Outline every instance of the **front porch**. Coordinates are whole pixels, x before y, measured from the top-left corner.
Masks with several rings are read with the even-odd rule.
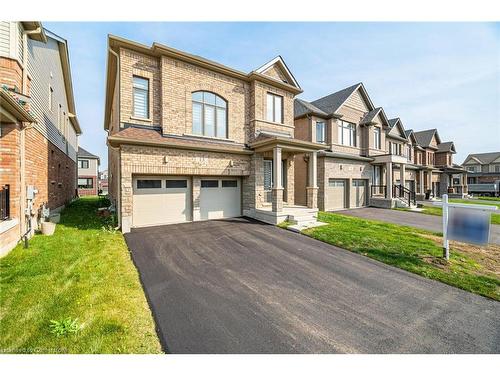
[[[253,163],[255,174],[255,205],[244,212],[245,215],[271,224],[278,224],[287,220],[297,224],[311,224],[316,222],[318,186],[317,181],[317,152],[325,147],[323,145],[289,138],[261,134],[254,143],[250,145],[255,151]],[[295,205],[294,198],[295,185],[294,162],[294,157],[303,157],[307,162],[307,183],[306,190],[307,202],[306,206]]]

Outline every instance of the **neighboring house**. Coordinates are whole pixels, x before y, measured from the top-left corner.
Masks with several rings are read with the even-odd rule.
[[[108,194],[108,171],[106,170],[99,172],[99,194],[106,195]]]
[[[119,222],[124,233],[134,227],[233,217],[244,215],[271,223],[277,223],[288,219],[315,220],[317,200],[316,166],[317,152],[323,145],[295,138],[293,106],[294,97],[303,91],[280,56],[250,73],[245,73],[209,60],[156,43],[147,46],[110,35],[109,40],[104,128],[108,131],[109,173],[109,194],[117,209]],[[301,207],[295,206],[294,161],[297,154],[308,155],[310,168],[308,183],[301,187],[307,199]]]
[[[78,196],[97,195],[98,193],[98,170],[100,163],[99,157],[89,152],[81,147],[79,147],[78,150]]]
[[[76,163],[77,137],[81,132],[76,116],[67,43],[64,39],[43,28],[40,22],[12,22],[0,21],[0,151],[0,254],[4,254],[14,247],[23,236],[30,236],[39,225],[43,206],[55,212],[76,196]]]
[[[500,180],[500,152],[491,152],[489,153],[469,154],[462,165],[467,171],[469,176],[468,181],[469,184],[488,184],[496,182]]]
[[[296,98],[294,108],[296,137],[307,141],[325,145],[323,150],[318,155],[318,207],[323,210],[336,210],[366,206],[391,207],[405,204],[414,198],[423,198],[426,192],[430,195],[438,196],[453,184],[451,176],[464,173],[462,168],[452,164],[452,155],[456,151],[452,142],[441,143],[436,130],[417,132],[405,129],[400,118],[388,119],[383,109],[373,104],[363,84],[359,83],[311,102]],[[306,199],[302,192],[307,180],[306,170],[308,163],[307,157],[300,157],[295,159],[295,202],[302,205]],[[466,182],[462,179],[463,183],[449,190],[459,195],[466,191]]]

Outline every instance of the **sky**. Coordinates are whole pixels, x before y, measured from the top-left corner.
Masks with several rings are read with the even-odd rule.
[[[95,23],[79,23],[43,22],[45,27],[68,41],[77,114],[83,133],[79,140],[80,146],[101,157],[101,170],[107,168],[106,133],[103,129],[107,35],[111,33],[149,46],[155,41],[217,62],[248,73],[280,54],[304,91],[299,97],[308,100],[314,100],[362,81],[375,106],[382,106],[389,118],[400,117],[406,129],[422,130],[437,128],[442,141],[454,141],[457,152],[454,163],[462,163],[469,153],[500,151],[500,23],[357,23],[353,22],[315,23],[173,23],[131,23],[117,22]]]

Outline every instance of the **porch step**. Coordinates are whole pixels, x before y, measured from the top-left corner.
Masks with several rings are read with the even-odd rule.
[[[299,225],[299,226],[312,224],[317,222],[317,212],[311,213],[303,213],[303,212],[298,215],[289,215],[288,217],[288,221],[294,225]]]

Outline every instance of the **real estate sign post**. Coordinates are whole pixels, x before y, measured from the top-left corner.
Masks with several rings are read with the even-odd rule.
[[[453,203],[448,203],[448,195],[444,194],[442,198],[442,202],[434,202],[434,205],[442,206],[443,236],[443,257],[449,261],[449,240],[453,240],[481,245],[487,245],[489,241],[490,225],[490,215],[491,211],[498,210],[496,206]]]

